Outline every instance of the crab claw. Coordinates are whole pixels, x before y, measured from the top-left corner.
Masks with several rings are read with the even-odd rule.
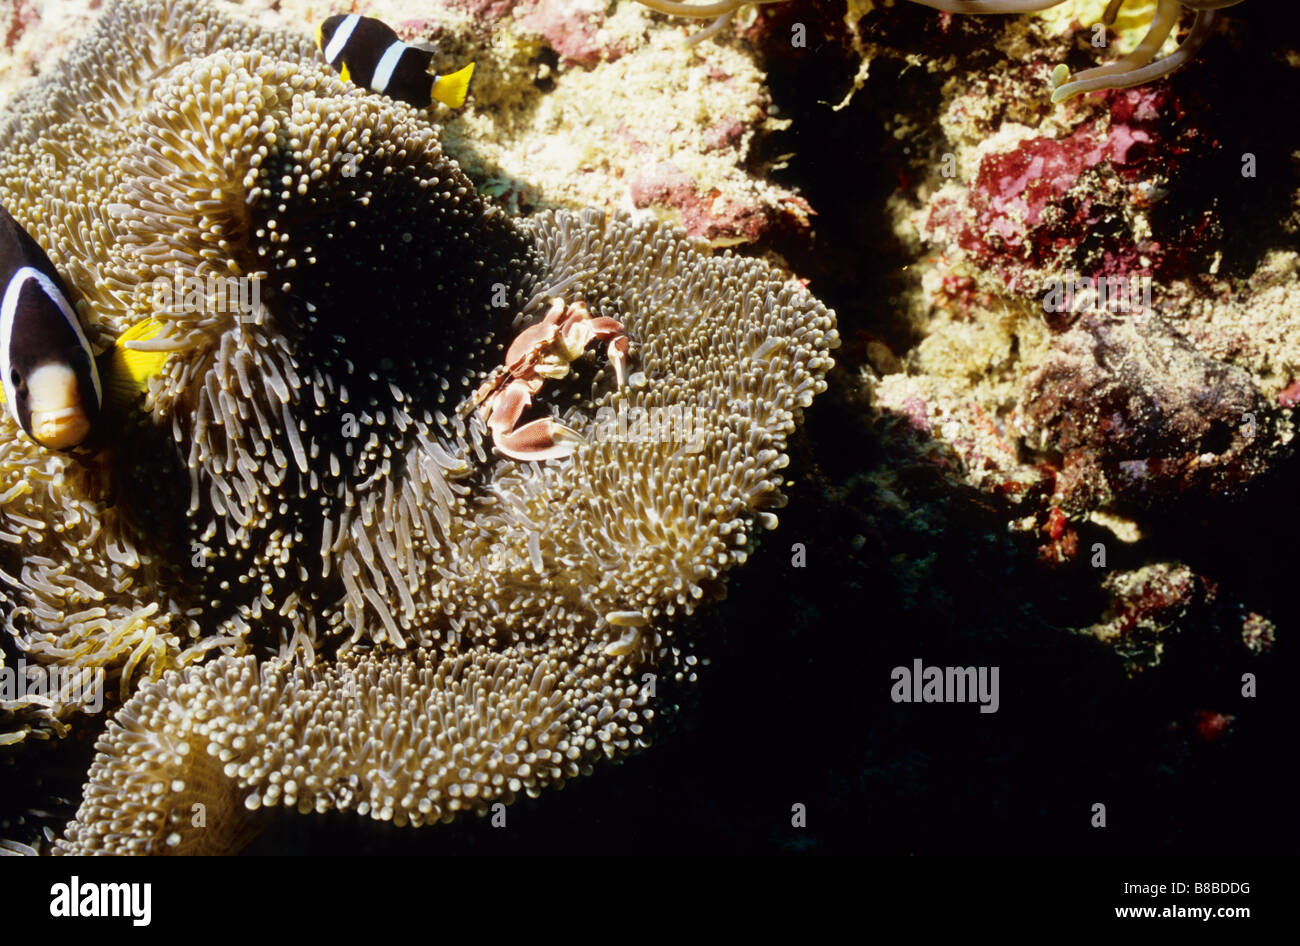
[[[506,456],[519,461],[540,461],[560,459],[570,456],[579,445],[585,442],[580,434],[568,427],[549,418],[543,418],[529,423],[508,433],[494,435],[493,441],[497,450]]]
[[[627,375],[627,366],[629,350],[629,340],[625,334],[620,334],[609,342],[607,349],[608,358],[614,370],[617,384],[621,388],[625,386]]]
[[[512,381],[497,395],[491,407],[487,422],[495,446],[502,454],[513,459],[539,461],[568,457],[584,439],[572,429],[549,418],[533,421],[516,429],[515,425],[531,402],[531,396],[535,391],[529,381],[518,379]]]

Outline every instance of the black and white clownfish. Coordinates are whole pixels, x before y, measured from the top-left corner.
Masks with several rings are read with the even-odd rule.
[[[37,443],[52,450],[70,450],[85,445],[109,407],[128,403],[146,389],[148,377],[166,360],[166,353],[127,350],[125,343],[154,337],[162,326],[153,319],[142,320],[121,336],[109,350],[98,356],[93,352],[65,285],[46,254],[31,236],[0,205],[0,376],[4,402],[18,426]]]
[[[474,68],[473,63],[449,75],[436,75],[430,68],[434,53],[431,48],[403,43],[391,28],[379,20],[355,14],[330,16],[317,28],[316,39],[327,63],[339,71],[343,79],[349,79],[357,85],[421,108],[436,100],[453,108],[462,107]]]

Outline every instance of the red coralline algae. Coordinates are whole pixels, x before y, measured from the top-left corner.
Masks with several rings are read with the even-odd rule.
[[[444,26],[439,20],[422,18],[416,18],[398,21],[392,24],[394,30],[403,41],[410,42],[436,41],[443,32]]]
[[[1235,717],[1208,710],[1199,710],[1194,715],[1194,723],[1197,734],[1206,742],[1212,742],[1230,733]]]
[[[497,19],[510,13],[519,2],[519,0],[445,0],[449,7],[461,9],[474,15],[483,20],[490,20]]]
[[[756,242],[773,224],[773,214],[755,198],[745,194],[720,194],[716,193],[708,207],[708,218],[701,235],[713,242]]]
[[[720,150],[732,147],[738,144],[744,134],[745,126],[738,119],[730,118],[718,122],[705,130],[701,136],[702,149],[708,151]]]
[[[656,162],[640,170],[632,179],[629,185],[631,197],[635,206],[642,208],[658,204],[675,208],[685,213],[699,213],[703,201],[697,192],[695,180],[671,161]]]
[[[1037,292],[1042,270],[1134,275],[1148,275],[1175,249],[1202,244],[1209,222],[1200,218],[1188,219],[1177,232],[1160,233],[1158,240],[1139,240],[1134,227],[1134,210],[1153,206],[1164,194],[1158,183],[1176,175],[1189,152],[1213,147],[1169,90],[1140,88],[1110,92],[1100,97],[1105,111],[1095,110],[1067,135],[1057,138],[1042,136],[1020,140],[1006,150],[984,155],[965,194],[955,199],[945,192],[933,202],[926,225],[939,240],[957,243],[976,266],[996,272],[1015,292]]]
[[[913,396],[904,400],[899,408],[899,413],[906,418],[912,429],[928,436],[931,432],[931,425],[929,420],[927,406],[921,398]]]
[[[518,18],[521,25],[542,35],[563,60],[570,65],[591,66],[603,61],[614,61],[629,52],[626,42],[620,40],[614,41],[603,31],[605,16],[603,10],[570,3],[557,4],[540,0],[523,0]]]
[[[445,0],[450,6],[466,11],[481,21],[487,22],[514,14],[520,25],[543,36],[564,62],[570,65],[589,66],[604,60],[613,61],[630,51],[623,42],[610,42],[600,35],[606,19],[603,7],[574,2],[554,3],[541,0]]]
[[[970,196],[971,214],[957,235],[956,242],[979,263],[989,263],[1001,258],[1039,266],[1055,260],[1062,249],[1078,244],[1109,210],[1099,199],[1106,192],[1080,180],[1085,171],[1102,164],[1121,165],[1128,161],[1133,145],[1152,141],[1148,132],[1121,124],[1101,133],[1096,122],[1087,122],[1063,139],[1042,137],[1021,141],[1009,152],[987,155],[982,161]]]
[[[1064,512],[1058,506],[1052,506],[1042,531],[1046,534],[1048,541],[1038,548],[1038,558],[1047,565],[1055,565],[1073,561],[1077,556],[1079,548],[1079,533],[1070,523]]]
[[[29,0],[19,0],[8,6],[7,15],[0,13],[0,33],[3,37],[4,49],[12,49],[25,30],[41,20],[39,12]]]
[[[1277,399],[1279,405],[1285,408],[1293,408],[1300,403],[1300,380],[1293,380],[1287,387],[1278,394]]]
[[[774,222],[775,213],[762,205],[756,197],[751,199],[744,195],[724,194],[715,189],[701,194],[694,179],[671,161],[661,161],[643,168],[630,180],[629,190],[634,206],[644,208],[657,206],[672,209],[679,215],[681,225],[693,236],[700,236],[716,243],[755,242]]]

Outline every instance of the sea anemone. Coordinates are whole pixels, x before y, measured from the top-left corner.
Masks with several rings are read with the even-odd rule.
[[[110,720],[65,849],[134,852],[229,850],[242,841],[247,808],[341,809],[412,825],[445,819],[557,783],[648,743],[655,677],[690,679],[694,662],[678,628],[749,554],[755,534],[777,523],[787,439],[818,392],[838,342],[833,315],[801,286],[757,260],[715,254],[674,227],[592,212],[550,212],[515,221],[487,203],[439,146],[437,130],[421,112],[342,83],[301,36],[258,29],[195,0],[117,0],[65,61],[0,119],[0,198],[43,245],[74,290],[91,332],[107,338],[151,315],[163,324],[151,345],[171,355],[111,447],[88,464],[36,448],[0,420],[0,569],[7,640],[31,662],[107,671],[125,701]],[[558,294],[628,327],[634,374],[620,387],[600,355],[587,354],[535,400],[585,440],[567,460],[525,464],[496,455],[473,398],[520,328],[538,319]],[[18,742],[38,731],[60,736],[81,706],[0,707],[0,728]],[[158,303],[166,285],[252,287],[240,304]],[[204,828],[193,826],[193,804],[208,810]]]
[[[1083,71],[1072,78],[1065,64],[1058,65],[1052,74],[1053,102],[1059,102],[1079,94],[1106,89],[1125,88],[1146,83],[1171,73],[1189,61],[1210,37],[1219,9],[1234,5],[1242,0],[1156,0],[1156,7],[1147,35],[1132,52],[1104,65]],[[1047,9],[1058,4],[1062,0],[912,0],[917,3],[948,12],[978,14],[1024,13]],[[1179,46],[1167,56],[1155,60],[1156,54],[1174,29],[1184,8],[1194,11],[1195,15],[1190,31]],[[1125,0],[1109,0],[1101,20],[1108,26],[1113,25]]]

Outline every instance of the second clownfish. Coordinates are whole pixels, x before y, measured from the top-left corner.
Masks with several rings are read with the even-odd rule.
[[[436,100],[452,108],[459,108],[464,104],[474,68],[473,63],[449,75],[437,75],[431,68],[434,50],[402,42],[391,28],[377,19],[351,14],[330,16],[317,29],[316,40],[327,62],[341,73],[341,77],[360,86],[421,108]]]

